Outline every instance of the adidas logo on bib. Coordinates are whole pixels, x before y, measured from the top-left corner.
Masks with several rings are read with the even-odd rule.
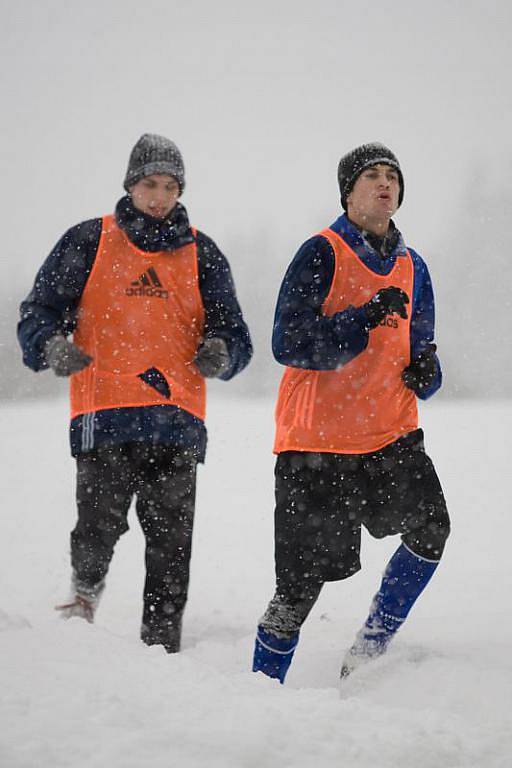
[[[167,299],[169,295],[168,291],[162,287],[162,285],[154,268],[150,267],[145,272],[141,274],[138,280],[132,282],[130,287],[125,290],[126,295],[131,296],[146,296]]]

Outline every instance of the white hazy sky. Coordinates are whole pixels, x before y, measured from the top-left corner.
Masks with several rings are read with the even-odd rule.
[[[473,163],[499,173],[495,167],[510,161],[512,144],[511,38],[512,5],[507,1],[387,2],[290,2],[172,1],[126,2],[22,1],[15,4],[2,0],[1,52],[3,118],[1,122],[4,211],[18,226],[9,257],[22,256],[30,274],[61,229],[83,218],[110,210],[119,193],[129,151],[140,134],[148,130],[165,134],[176,140],[185,157],[189,185],[184,199],[194,221],[211,234],[275,227],[291,233],[293,243],[337,213],[336,165],[340,155],[360,142],[377,139],[389,144],[400,157],[408,190],[399,223],[420,241],[456,203],[461,187],[467,186]]]
[[[339,212],[336,170],[340,154],[367,140],[381,140],[393,149],[403,165],[407,195],[396,220],[409,243],[427,256],[435,279],[442,278],[443,265],[435,255],[447,231],[467,223],[478,208],[482,188],[507,187],[512,169],[511,2],[481,0],[346,2],[342,0],[251,2],[180,0],[117,1],[27,0],[14,3],[1,0],[1,157],[4,260],[12,271],[17,296],[27,290],[41,261],[64,230],[81,220],[109,212],[120,195],[129,151],[143,131],[162,133],[174,139],[184,154],[188,184],[183,200],[195,225],[212,236],[228,252],[242,295],[248,291],[260,257],[270,275],[265,306],[273,307],[282,274],[297,246],[309,235],[331,222]]]

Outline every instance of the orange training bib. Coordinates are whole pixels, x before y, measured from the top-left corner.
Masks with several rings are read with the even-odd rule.
[[[276,409],[276,435],[274,449],[276,453],[290,450],[356,454],[376,451],[418,427],[416,397],[404,384],[401,378],[402,371],[410,363],[410,324],[414,271],[410,253],[398,257],[389,275],[378,275],[369,269],[339,235],[327,228],[320,233],[329,240],[335,255],[335,269],[331,288],[321,310],[328,317],[351,306],[362,306],[380,289],[392,285],[402,288],[411,299],[408,309],[409,319],[405,320],[395,315],[387,318],[375,329],[370,331],[367,349],[335,371],[317,371],[287,367],[281,381]]]
[[[202,419],[205,415],[205,383],[193,361],[204,328],[204,309],[199,288],[196,242],[175,250],[150,253],[139,250],[118,226],[113,216],[105,216],[103,220],[103,228],[94,265],[80,302],[73,342],[93,357],[93,363],[70,379],[71,417],[104,409],[156,405],[176,405]],[[157,369],[168,385],[169,398],[138,377],[150,369]]]

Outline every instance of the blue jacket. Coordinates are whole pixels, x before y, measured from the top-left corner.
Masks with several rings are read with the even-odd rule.
[[[56,334],[70,335],[75,327],[77,310],[97,253],[103,220],[96,218],[79,224],[68,230],[52,250],[37,275],[31,292],[21,305],[18,337],[23,353],[23,362],[35,372],[48,368],[43,352],[46,341]],[[73,418],[70,429],[71,449],[73,457],[102,445],[135,442],[171,444],[192,452],[198,461],[204,461],[207,435],[203,421],[176,406],[160,406],[109,409]],[[247,365],[252,355],[251,339],[237,300],[229,264],[214,242],[200,231],[196,233],[199,285],[205,311],[204,337],[221,337],[226,341],[230,356],[230,368],[220,377],[228,381]],[[137,247],[147,252],[172,251],[194,241],[185,208],[179,203],[168,220],[159,222],[134,208],[130,197],[126,196],[117,203],[115,214],[117,223]]]
[[[322,314],[322,306],[329,292],[334,275],[335,259],[333,250],[327,239],[317,234],[301,246],[288,269],[280,290],[275,315],[272,346],[276,360],[283,365],[314,370],[332,370],[349,362],[367,347],[370,332],[366,324],[366,316],[363,308],[350,306],[332,316]],[[416,252],[409,248],[414,268],[413,295],[408,309],[411,313],[410,336],[412,361],[433,342],[435,310],[432,285],[426,264]],[[329,228],[340,235],[366,266],[380,276],[389,274],[398,256],[406,251],[402,236],[393,228],[393,247],[384,257],[373,248],[360,230],[343,214]],[[437,358],[437,375],[431,386],[420,394],[421,399],[427,399],[440,388],[442,380],[441,367]]]

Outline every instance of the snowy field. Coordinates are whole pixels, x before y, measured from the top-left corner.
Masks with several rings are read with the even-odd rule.
[[[95,626],[76,619],[64,623],[52,608],[68,596],[68,532],[74,524],[74,466],[67,449],[67,405],[63,402],[0,406],[3,527],[0,558],[0,663],[2,668],[0,764],[1,768],[331,768],[504,768],[512,765],[512,620],[510,598],[510,495],[504,492],[510,475],[512,403],[448,403],[435,399],[422,409],[426,443],[444,485],[454,529],[441,567],[387,656],[348,681],[341,699],[336,685],[341,658],[363,619],[388,555],[397,547],[397,540],[363,540],[363,571],[348,581],[327,586],[304,629],[286,686],[249,672],[255,627],[273,588],[272,523],[273,506],[272,405],[271,401],[228,401],[216,386],[209,402],[210,447],[206,465],[200,469],[190,599],[185,621],[183,653],[169,657],[161,648],[147,648],[138,641],[143,577],[143,540],[134,513],[130,513],[131,528],[118,545]]]

